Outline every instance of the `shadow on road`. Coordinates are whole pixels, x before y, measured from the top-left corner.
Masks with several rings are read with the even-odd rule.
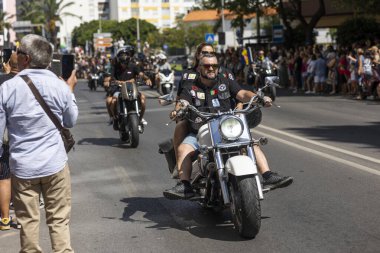
[[[285,130],[297,131],[305,134],[309,136],[315,137],[319,140],[324,140],[340,142],[345,143],[355,143],[367,145],[371,148],[380,148],[380,122],[370,122],[365,125],[352,125],[330,126],[316,126],[312,128],[288,128]]]
[[[204,209],[194,203],[181,201],[171,201],[161,197],[157,198],[137,197],[123,198],[121,201],[127,204],[124,211],[122,220],[128,222],[136,222],[142,224],[146,223],[146,228],[150,228],[159,230],[176,229],[183,231],[187,231],[193,235],[200,238],[206,238],[224,241],[243,241],[247,240],[239,236],[236,230],[235,230],[228,211],[218,213]]]
[[[124,149],[128,149],[131,148],[130,146],[124,143],[123,144],[119,138],[84,138],[77,141],[76,145],[91,145],[106,146]]]

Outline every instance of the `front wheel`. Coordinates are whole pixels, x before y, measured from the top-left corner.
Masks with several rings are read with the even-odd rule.
[[[137,114],[132,114],[128,116],[128,129],[130,140],[130,144],[132,148],[136,148],[139,144],[139,128],[138,130],[139,123],[139,119]]]
[[[237,177],[233,175],[229,175],[230,180],[229,185],[230,194],[231,198],[231,205],[230,207],[234,224],[236,229],[242,237],[250,238],[254,238],[258,233],[260,229],[261,223],[261,209],[258,190],[256,180],[253,175],[241,177]]]
[[[269,97],[273,100],[271,101],[275,101],[276,97],[276,87],[272,86],[270,87],[269,88]]]

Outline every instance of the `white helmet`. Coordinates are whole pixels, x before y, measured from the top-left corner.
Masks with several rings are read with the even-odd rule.
[[[167,60],[167,57],[163,54],[162,53],[158,55],[159,60]]]

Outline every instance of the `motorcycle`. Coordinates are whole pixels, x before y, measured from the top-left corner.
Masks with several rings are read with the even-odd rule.
[[[123,82],[121,85],[121,91],[118,97],[117,102],[118,125],[119,129],[119,133],[120,139],[130,145],[131,147],[136,148],[139,144],[139,134],[142,134],[144,131],[144,125],[140,123],[140,113],[141,103],[136,83],[134,82]]]
[[[259,82],[258,86],[261,87],[265,85],[265,78],[268,77],[277,77],[277,72],[275,68],[273,68],[269,62],[270,61],[263,61],[261,65],[255,68],[257,69],[253,70],[253,75],[258,76],[259,78]],[[272,101],[275,101],[277,92],[276,91],[276,86],[271,86],[264,89],[264,93],[272,99]]]
[[[164,70],[159,72],[160,84],[157,88],[160,95],[165,95],[171,93],[174,88],[174,71],[173,71],[166,69]]]
[[[100,77],[99,76],[97,73],[90,73],[89,76],[88,86],[91,92],[92,91],[96,91],[99,84],[98,85]]]
[[[278,77],[265,77],[266,85],[257,91],[257,95],[252,98],[245,109],[240,110],[236,109],[225,112],[209,113],[199,111],[187,102],[180,100],[182,107],[177,113],[178,117],[190,120],[188,116],[192,113],[205,122],[198,131],[197,138],[200,149],[198,155],[192,163],[192,171],[191,184],[197,195],[189,201],[197,201],[202,207],[220,211],[226,208],[230,209],[235,227],[238,232],[242,237],[253,238],[258,234],[261,224],[261,208],[260,201],[264,199],[263,192],[252,145],[266,145],[267,138],[253,139],[246,119],[246,115],[260,108],[264,97],[263,90],[277,85]],[[175,156],[171,141],[165,141],[159,145],[159,152],[165,155],[171,173],[175,174]],[[159,103],[165,105],[171,102],[171,94],[159,98],[164,101]]]

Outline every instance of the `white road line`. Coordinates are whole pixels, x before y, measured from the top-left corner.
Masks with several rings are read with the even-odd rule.
[[[258,128],[260,128],[271,131],[277,133],[296,139],[315,145],[342,153],[359,158],[370,161],[380,164],[380,160],[375,158],[356,153],[346,150],[332,146],[316,141],[311,140],[292,134],[276,129],[263,125],[259,125]]]
[[[255,130],[254,133],[262,135],[287,145],[301,150],[307,152],[326,158],[335,161],[352,167],[358,169],[375,175],[380,176],[380,171],[377,170],[369,167],[340,158],[329,155],[322,152],[311,149],[306,147],[280,138],[257,130]]]

